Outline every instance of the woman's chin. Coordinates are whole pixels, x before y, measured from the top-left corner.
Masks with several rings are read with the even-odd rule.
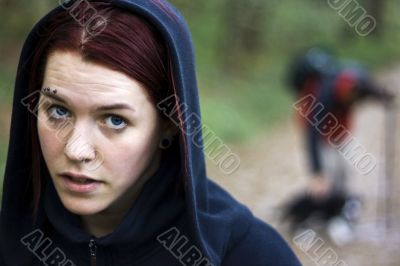
[[[96,214],[101,212],[108,207],[106,206],[101,204],[98,200],[88,199],[67,199],[63,200],[62,198],[62,202],[65,208],[72,213],[77,215],[84,216],[88,216]]]

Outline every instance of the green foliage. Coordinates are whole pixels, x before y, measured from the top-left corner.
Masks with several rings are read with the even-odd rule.
[[[187,3],[172,0],[178,7],[186,5],[182,10],[192,31],[197,57],[203,121],[223,139],[229,141],[242,141],[249,138],[261,130],[266,130],[284,117],[290,116],[292,99],[284,80],[287,65],[293,56],[300,51],[315,45],[323,45],[333,48],[340,57],[356,59],[372,67],[376,67],[400,58],[400,51],[397,46],[400,35],[399,27],[400,20],[397,15],[399,7],[395,0],[388,0],[385,12],[384,34],[382,38],[360,37],[326,1],[308,0],[288,0],[284,1],[274,0],[265,1],[261,0],[233,0],[203,1],[201,6],[189,8]],[[232,36],[239,38],[244,35],[240,31],[243,27],[228,28],[232,23],[226,20],[225,10],[232,5],[238,6],[244,17],[251,3],[261,4],[266,14],[258,24],[251,25],[263,34],[261,45],[256,52],[237,48],[235,43],[231,45],[225,40],[232,40]],[[367,1],[360,2],[364,8],[368,8]],[[246,22],[244,18],[238,16],[236,20]]]
[[[0,140],[0,191],[2,191],[1,186],[3,182],[2,181],[4,174],[5,170],[6,154],[7,156],[8,143],[5,143],[6,139],[4,138]]]

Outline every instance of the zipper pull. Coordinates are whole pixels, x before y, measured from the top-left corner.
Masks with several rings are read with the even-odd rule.
[[[91,260],[91,266],[96,266],[97,254],[97,247],[96,243],[94,239],[91,239],[89,243],[89,249]]]

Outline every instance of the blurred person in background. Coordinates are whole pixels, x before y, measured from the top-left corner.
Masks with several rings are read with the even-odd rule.
[[[348,177],[348,163],[341,149],[351,140],[351,117],[354,106],[366,98],[374,98],[389,103],[392,98],[391,94],[377,86],[364,66],[355,61],[340,61],[333,53],[326,49],[318,47],[313,47],[293,60],[289,70],[289,81],[298,101],[294,105],[300,118],[305,146],[305,152],[309,166],[310,180],[306,193],[301,194],[287,204],[283,217],[289,219],[293,230],[303,227],[308,223],[316,220],[326,222],[328,232],[335,242],[340,243],[349,240],[351,229],[351,222],[355,220],[359,214],[360,208],[360,201],[349,192],[346,184]]]

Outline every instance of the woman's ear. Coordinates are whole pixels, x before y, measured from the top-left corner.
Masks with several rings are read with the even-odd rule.
[[[163,120],[164,125],[163,126],[163,135],[164,137],[173,138],[176,136],[179,130],[179,127],[172,121],[168,119],[164,119],[166,120]]]
[[[166,120],[163,120],[163,128],[160,141],[159,144],[159,148],[162,149],[167,149],[172,145],[174,137],[177,135],[179,128],[180,127],[176,126],[171,120],[164,119]]]

